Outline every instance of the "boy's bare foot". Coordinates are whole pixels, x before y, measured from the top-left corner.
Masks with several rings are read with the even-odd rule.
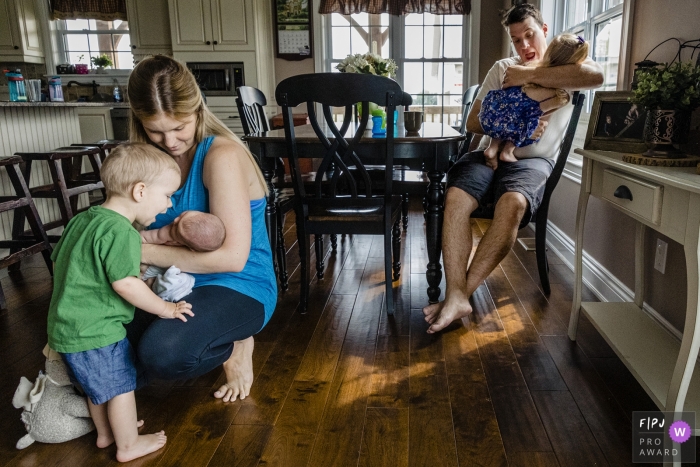
[[[249,395],[253,380],[253,366],[252,357],[254,346],[253,336],[244,340],[235,342],[233,351],[230,358],[223,365],[227,382],[220,387],[214,394],[215,397],[221,399],[225,402],[234,401],[239,397],[243,399]]]
[[[96,443],[98,448],[105,448],[113,444],[115,440],[113,434],[111,431],[107,434],[100,435],[99,432]],[[144,420],[138,420],[136,424],[137,428],[141,428],[144,424]]]
[[[423,308],[426,322],[431,323],[431,325],[426,332],[433,334],[443,329],[456,320],[468,316],[472,311],[472,307],[467,297],[460,293],[450,295],[445,301],[436,304],[432,304]]]
[[[119,462],[127,462],[156,451],[163,447],[166,443],[167,437],[162,430],[160,432],[146,435],[139,435],[135,444],[127,449],[118,448],[116,456]]]

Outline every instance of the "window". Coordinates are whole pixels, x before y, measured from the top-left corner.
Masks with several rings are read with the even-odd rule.
[[[622,25],[622,16],[623,0],[556,0],[555,7],[557,11],[555,15],[563,20],[561,25],[554,30],[558,33],[569,32],[583,36],[590,43],[592,59],[602,65],[604,72],[604,84],[598,89],[606,91],[615,90],[617,86]],[[589,99],[589,107],[592,100]]]
[[[119,20],[107,21],[89,19],[79,19],[75,20],[57,20],[60,53],[65,57],[65,62],[74,64],[83,63],[90,65],[90,59],[103,54],[107,55],[112,61],[114,69],[133,69],[134,65],[131,50],[128,22]]]
[[[335,66],[349,54],[372,52],[395,59],[398,66],[397,80],[404,90],[413,96],[413,108],[423,110],[427,121],[443,122],[452,125],[459,125],[462,115],[462,98],[465,82],[464,69],[467,56],[465,16],[455,15],[409,14],[404,16],[360,14],[349,15],[331,14],[323,20],[331,24],[326,29],[327,56],[324,61],[325,71],[335,71]]]

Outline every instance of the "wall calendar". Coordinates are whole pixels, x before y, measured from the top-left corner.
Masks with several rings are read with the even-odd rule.
[[[273,0],[275,9],[275,25],[277,57],[289,60],[301,60],[312,57],[312,29],[311,25],[312,9],[311,0]]]

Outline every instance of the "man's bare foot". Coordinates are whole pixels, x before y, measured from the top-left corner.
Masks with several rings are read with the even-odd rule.
[[[98,448],[105,448],[109,446],[115,442],[113,434],[110,428],[110,432],[106,434],[98,434],[96,444]],[[141,428],[144,424],[144,420],[138,420],[136,424],[137,428]]]
[[[445,301],[427,306],[423,310],[426,322],[431,324],[427,331],[429,334],[435,333],[445,328],[452,322],[467,316],[472,312],[472,308],[467,297],[462,294],[450,295]]]
[[[146,435],[139,435],[135,444],[127,449],[119,448],[118,446],[116,457],[119,462],[127,462],[154,452],[162,448],[166,443],[167,437],[162,430],[160,432]]]
[[[221,399],[225,402],[234,401],[239,397],[243,399],[249,395],[253,380],[253,366],[252,357],[254,346],[253,336],[241,341],[236,341],[231,356],[223,365],[227,382],[220,387],[214,394],[215,397]]]

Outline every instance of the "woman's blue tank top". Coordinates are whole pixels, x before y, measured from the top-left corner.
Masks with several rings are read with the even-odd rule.
[[[195,282],[194,288],[209,285],[217,285],[235,290],[262,303],[265,311],[265,325],[269,320],[277,303],[277,286],[265,219],[266,197],[250,201],[251,217],[252,222],[251,247],[247,263],[242,271],[226,273],[194,274]],[[191,210],[209,212],[208,192],[203,183],[203,170],[204,160],[215,137],[210,135],[198,144],[192,165],[185,184],[172,195],[172,207],[165,213],[159,214],[149,228],[156,229],[169,224],[184,211]],[[233,309],[236,304],[231,304]]]

